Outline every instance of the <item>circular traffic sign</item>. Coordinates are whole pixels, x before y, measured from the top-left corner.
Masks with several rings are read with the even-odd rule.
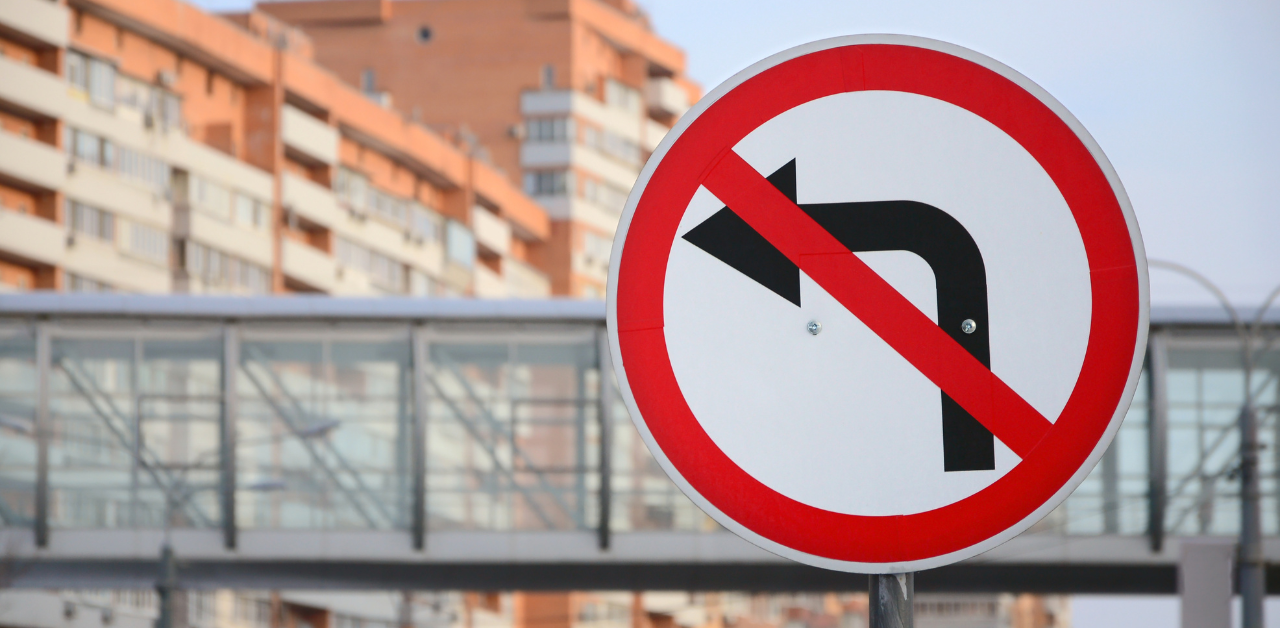
[[[744,70],[708,94],[673,127],[646,165],[623,210],[610,267],[607,316],[615,371],[632,419],[657,461],[686,495],[720,524],[767,550],[815,566],[854,572],[894,573],[940,566],[980,554],[1025,530],[1066,499],[1099,460],[1125,416],[1140,374],[1149,317],[1146,263],[1136,219],[1115,171],[1079,122],[1039,86],[996,61],[954,45],[906,36],[856,36],[819,41],[779,53]]]

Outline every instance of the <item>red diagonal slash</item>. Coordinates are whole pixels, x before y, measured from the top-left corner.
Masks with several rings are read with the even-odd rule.
[[[867,326],[1024,460],[1053,426],[1050,422],[931,320],[733,151],[727,151],[701,183]]]

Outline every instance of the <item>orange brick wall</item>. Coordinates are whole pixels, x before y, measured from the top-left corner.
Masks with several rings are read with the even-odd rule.
[[[39,65],[39,55],[33,48],[6,38],[0,36],[0,54],[11,59],[34,66]]]
[[[0,206],[6,209],[26,214],[35,214],[37,206],[37,200],[35,196],[28,192],[2,184],[0,184]]]
[[[570,598],[571,594],[562,592],[546,593],[517,592],[513,594],[514,628],[568,628],[572,625]]]
[[[410,116],[441,130],[454,130],[464,125],[479,138],[495,165],[504,170],[514,184],[519,185],[519,140],[510,134],[512,126],[520,123],[519,98],[521,90],[539,88],[543,65],[552,64],[558,87],[570,87],[570,23],[568,19],[529,20],[522,0],[406,0],[390,3],[392,14],[386,23],[364,22],[357,24],[305,24],[304,29],[315,43],[316,59],[347,83],[359,86],[363,69],[374,69],[378,89],[391,91],[393,105]],[[289,20],[293,11],[305,11],[310,3],[260,4],[260,9]],[[428,43],[419,43],[416,38],[419,26],[431,28],[432,36]]]
[[[36,138],[37,134],[37,125],[34,121],[0,110],[0,129],[6,132],[28,138]]]
[[[21,290],[28,290],[36,288],[37,278],[37,273],[33,268],[13,263],[0,259],[0,284]]]

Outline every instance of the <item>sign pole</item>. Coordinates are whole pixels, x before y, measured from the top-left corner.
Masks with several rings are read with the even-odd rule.
[[[913,628],[914,572],[899,574],[879,574],[870,576],[869,610],[870,628]]]

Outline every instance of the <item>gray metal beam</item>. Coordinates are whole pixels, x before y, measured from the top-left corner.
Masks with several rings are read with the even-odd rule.
[[[421,551],[425,548],[427,527],[426,508],[426,440],[427,394],[425,383],[426,348],[427,336],[425,328],[418,326],[413,329],[411,336],[412,347],[411,358],[413,424],[411,449],[412,457],[411,471],[413,476],[411,484],[412,497],[411,502],[411,533],[413,549]]]
[[[43,548],[49,545],[49,451],[52,429],[50,407],[50,378],[52,366],[50,327],[46,322],[36,325],[37,406],[34,426],[37,444],[34,533],[36,546]]]
[[[588,564],[556,562],[534,563],[393,564],[183,560],[178,577],[179,587],[189,590],[229,588],[241,589],[374,590],[608,590],[806,592],[867,591],[867,575],[825,570],[792,562],[735,564],[623,563]],[[916,573],[915,592],[989,592],[1142,594],[1174,594],[1177,590],[1177,567],[1173,565],[1129,565],[961,564]],[[32,564],[15,580],[14,587],[71,589],[144,588],[155,583],[156,560],[140,560],[127,562],[47,561]]]
[[[236,451],[237,422],[239,406],[237,382],[240,351],[238,327],[228,324],[224,328],[221,382],[222,402],[222,414],[220,428],[220,495],[223,544],[226,549],[235,549],[237,544],[236,501],[237,470]]]
[[[1148,532],[1151,550],[1155,552],[1163,551],[1168,489],[1167,480],[1168,406],[1167,379],[1168,365],[1168,331],[1158,331],[1150,335],[1148,353]]]
[[[598,413],[600,423],[599,482],[598,545],[601,550],[609,550],[611,539],[611,503],[612,499],[611,482],[612,471],[611,458],[613,418],[612,411],[614,400],[614,376],[609,348],[609,340],[606,328],[602,326],[597,331],[597,352],[599,363],[599,390],[598,395],[600,407]]]

